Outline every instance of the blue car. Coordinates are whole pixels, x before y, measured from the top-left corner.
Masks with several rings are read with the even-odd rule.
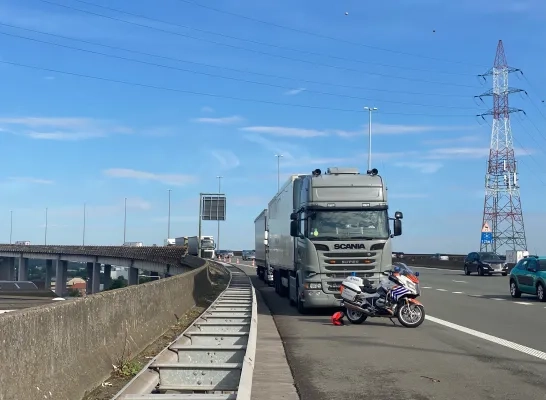
[[[543,302],[546,301],[546,257],[529,256],[519,261],[513,268],[510,273],[510,292],[512,297],[516,298],[520,298],[522,294],[536,295],[539,301]]]

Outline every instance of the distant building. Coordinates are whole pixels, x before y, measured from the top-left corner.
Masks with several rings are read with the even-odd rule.
[[[67,283],[67,288],[79,291],[83,297],[86,293],[86,287],[87,285],[85,280],[81,278],[72,278],[74,279],[70,279]]]

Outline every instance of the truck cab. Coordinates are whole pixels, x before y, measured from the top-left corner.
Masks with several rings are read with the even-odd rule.
[[[391,219],[388,214],[387,191],[383,180],[375,168],[362,175],[355,169],[330,168],[325,175],[318,168],[310,175],[300,178],[294,194],[294,211],[290,215],[290,235],[293,239],[294,253],[294,270],[276,270],[276,289],[280,295],[288,294],[291,303],[295,304],[300,312],[304,313],[307,308],[322,307],[338,307],[341,302],[339,288],[344,278],[353,273],[357,276],[372,282],[378,282],[382,271],[389,269],[392,264],[392,251],[391,238],[402,234],[402,213],[397,211]],[[393,220],[393,230],[390,229],[389,220]],[[289,284],[286,292],[284,287],[287,279]]]

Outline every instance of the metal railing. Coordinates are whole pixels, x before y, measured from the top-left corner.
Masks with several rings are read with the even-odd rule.
[[[237,267],[227,264],[221,264],[230,272],[230,280],[226,289],[180,336],[149,362],[112,400],[250,400],[257,338],[257,307],[255,291],[248,276]]]

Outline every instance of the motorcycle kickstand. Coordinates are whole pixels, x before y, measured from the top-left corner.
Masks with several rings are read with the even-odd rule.
[[[394,320],[392,319],[394,318],[389,318],[391,322],[392,322],[395,327],[396,325],[396,324]]]

